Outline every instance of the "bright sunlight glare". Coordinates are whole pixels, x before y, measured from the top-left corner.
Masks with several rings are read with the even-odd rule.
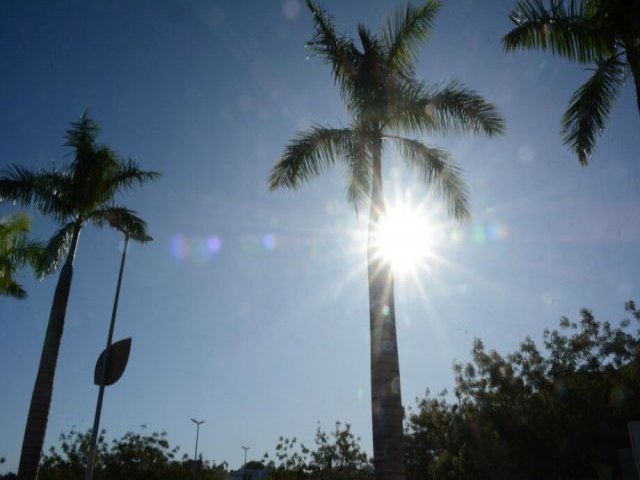
[[[395,272],[400,273],[407,273],[415,270],[423,264],[428,258],[433,256],[433,249],[434,243],[433,236],[434,232],[427,217],[419,211],[408,207],[390,208],[380,223],[377,236],[377,247],[381,255],[392,264]]]

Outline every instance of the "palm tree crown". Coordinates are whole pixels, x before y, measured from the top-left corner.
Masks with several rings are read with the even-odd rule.
[[[131,234],[132,238],[143,241],[147,238],[145,222],[134,212],[113,202],[116,193],[141,185],[159,177],[158,173],[141,170],[133,160],[123,160],[108,147],[96,143],[99,127],[85,112],[79,121],[73,123],[67,133],[65,145],[71,147],[74,153],[73,160],[62,168],[35,172],[15,164],[5,170],[0,178],[0,199],[33,207],[62,226],[49,240],[45,248],[41,265],[42,270],[52,271],[64,261],[58,278],[26,425],[19,467],[19,479],[28,480],[36,479],[45,436],[56,368],[73,273],[73,263],[81,229],[89,222],[100,227],[109,225]]]
[[[416,79],[414,67],[418,44],[428,36],[442,2],[429,0],[419,7],[398,8],[394,17],[384,24],[379,34],[374,34],[364,25],[358,25],[358,41],[338,33],[330,16],[312,0],[306,0],[314,20],[314,36],[307,46],[331,67],[335,83],[351,117],[350,123],[345,129],[316,125],[299,135],[286,146],[284,153],[271,172],[268,183],[271,190],[297,187],[340,161],[347,169],[347,198],[356,210],[368,203],[370,209],[369,224],[368,269],[371,348],[371,381],[374,464],[376,480],[404,480],[403,413],[400,390],[400,378],[396,336],[393,275],[389,264],[378,255],[373,241],[385,209],[382,181],[382,147],[391,143],[427,185],[431,185],[446,201],[450,211],[457,219],[466,220],[470,215],[467,191],[458,168],[445,151],[405,136],[412,133],[426,135],[436,133],[481,133],[491,136],[504,132],[504,123],[498,111],[474,91],[455,81],[431,85]]]
[[[87,116],[86,111],[78,121],[72,123],[72,128],[67,132],[65,145],[74,149],[74,158],[70,164],[48,171],[35,172],[18,165],[13,165],[6,169],[0,181],[0,199],[16,202],[34,207],[40,212],[62,226],[50,239],[46,247],[44,262],[49,269],[55,269],[66,256],[73,234],[74,226],[82,227],[88,222],[98,226],[123,224],[132,229],[145,229],[145,222],[129,209],[113,204],[113,199],[117,192],[135,187],[158,178],[159,173],[140,170],[134,160],[123,160],[107,146],[96,144],[96,138],[100,131],[98,124]]]
[[[333,75],[352,120],[348,127],[339,129],[317,125],[307,132],[302,132],[286,148],[283,156],[271,173],[269,185],[272,190],[284,187],[295,188],[302,182],[309,180],[339,160],[344,161],[348,174],[347,192],[350,203],[357,209],[368,201],[375,174],[373,156],[378,144],[383,141],[394,145],[412,168],[444,197],[456,218],[464,219],[469,217],[468,198],[459,170],[445,151],[402,136],[411,132],[422,134],[447,133],[482,133],[491,136],[504,132],[504,122],[495,108],[478,94],[457,81],[432,85],[416,80],[414,69],[417,44],[429,36],[434,19],[442,3],[438,1],[428,1],[421,7],[398,8],[393,19],[389,19],[377,36],[364,25],[358,25],[359,45],[352,39],[337,33],[332,18],[314,2],[307,0],[308,5],[314,16],[315,33],[307,47],[331,66]]]
[[[619,91],[631,72],[635,87],[638,107],[640,112],[640,0],[550,0],[548,8],[541,0],[520,0],[509,16],[516,27],[503,38],[504,49],[509,52],[519,49],[537,49],[548,51],[573,61],[594,65],[592,76],[573,95],[562,120],[562,132],[565,143],[575,151],[581,164],[587,165],[596,145],[597,138],[605,127]]]
[[[38,242],[29,240],[27,235],[30,230],[30,218],[25,214],[17,213],[0,220],[0,296],[10,296],[16,298],[26,298],[26,291],[15,279],[16,272],[28,264],[37,269],[40,264],[43,246]]]

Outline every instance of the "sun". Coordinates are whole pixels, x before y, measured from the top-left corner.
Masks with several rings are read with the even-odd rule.
[[[420,210],[404,206],[387,209],[386,215],[381,219],[376,236],[376,247],[380,255],[392,265],[395,272],[401,274],[414,271],[424,265],[434,254],[434,228],[427,217]]]

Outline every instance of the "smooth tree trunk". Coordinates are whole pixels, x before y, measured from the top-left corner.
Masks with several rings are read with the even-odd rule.
[[[637,107],[640,114],[640,0],[630,0],[626,7],[626,11],[623,17],[623,42],[628,63],[632,74],[632,78],[635,87]]]
[[[375,239],[380,219],[386,213],[382,186],[381,163],[381,143],[374,147],[373,170],[373,179],[368,234],[368,273],[370,316],[372,421],[373,445],[375,480],[405,480],[405,466],[403,424],[403,410],[401,396],[399,363],[395,320],[394,283],[391,265],[378,253]]]
[[[640,114],[640,44],[638,45],[634,45],[626,49],[627,60],[629,64],[632,74],[632,79],[634,82],[636,95],[636,99],[638,111]]]
[[[18,480],[32,480],[36,479],[43,448],[52,397],[58,355],[62,337],[67,306],[73,274],[73,263],[81,226],[77,225],[74,229],[71,245],[57,282],[39,365],[31,400],[22,447],[18,473]]]

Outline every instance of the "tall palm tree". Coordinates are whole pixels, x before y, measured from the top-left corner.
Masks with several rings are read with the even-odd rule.
[[[394,287],[391,266],[376,252],[375,239],[380,220],[385,214],[382,175],[382,154],[384,145],[394,146],[424,182],[432,186],[446,201],[450,211],[457,219],[464,220],[469,217],[468,194],[458,169],[445,151],[403,135],[412,132],[423,134],[458,132],[483,133],[490,136],[504,132],[504,123],[498,111],[478,94],[455,81],[431,86],[415,79],[414,67],[417,45],[429,35],[435,17],[441,6],[441,1],[428,0],[420,7],[398,8],[393,18],[389,19],[378,34],[373,34],[364,24],[358,27],[359,42],[337,32],[332,18],[312,0],[306,0],[314,21],[314,35],[307,47],[331,66],[334,79],[351,118],[351,123],[345,128],[314,126],[291,141],[272,171],[268,182],[270,189],[293,188],[317,176],[325,169],[343,161],[347,174],[347,198],[356,210],[369,203],[368,252],[368,277],[370,310],[372,409],[374,463],[377,480],[404,479],[404,465],[401,393],[395,322]]]
[[[626,81],[630,73],[635,86],[637,106],[640,113],[640,0],[550,0],[548,9],[542,0],[520,0],[509,17],[516,27],[503,38],[503,48],[508,52],[520,49],[537,49],[548,51],[573,61],[594,65],[592,76],[574,93],[562,120],[563,141],[577,154],[580,164],[586,166],[595,148],[597,139],[606,125],[620,88]]]
[[[17,213],[0,220],[0,296],[10,296],[16,298],[26,298],[26,290],[16,281],[15,276],[18,270],[28,265],[37,268],[40,262],[43,247],[40,243],[28,239],[27,235],[30,230],[30,219],[26,214]]]
[[[65,145],[74,149],[73,161],[61,169],[34,172],[17,165],[7,168],[0,179],[0,198],[32,206],[62,226],[49,240],[45,248],[43,263],[53,269],[63,262],[54,296],[37,375],[32,396],[23,442],[18,475],[21,480],[31,480],[36,478],[45,436],[53,388],[56,367],[73,273],[73,263],[81,229],[89,222],[100,227],[107,225],[124,225],[129,229],[145,231],[147,225],[135,212],[113,203],[114,198],[119,191],[139,186],[158,177],[159,173],[141,170],[133,160],[123,160],[108,147],[95,143],[100,128],[85,112],[78,122],[73,122],[67,133]]]

